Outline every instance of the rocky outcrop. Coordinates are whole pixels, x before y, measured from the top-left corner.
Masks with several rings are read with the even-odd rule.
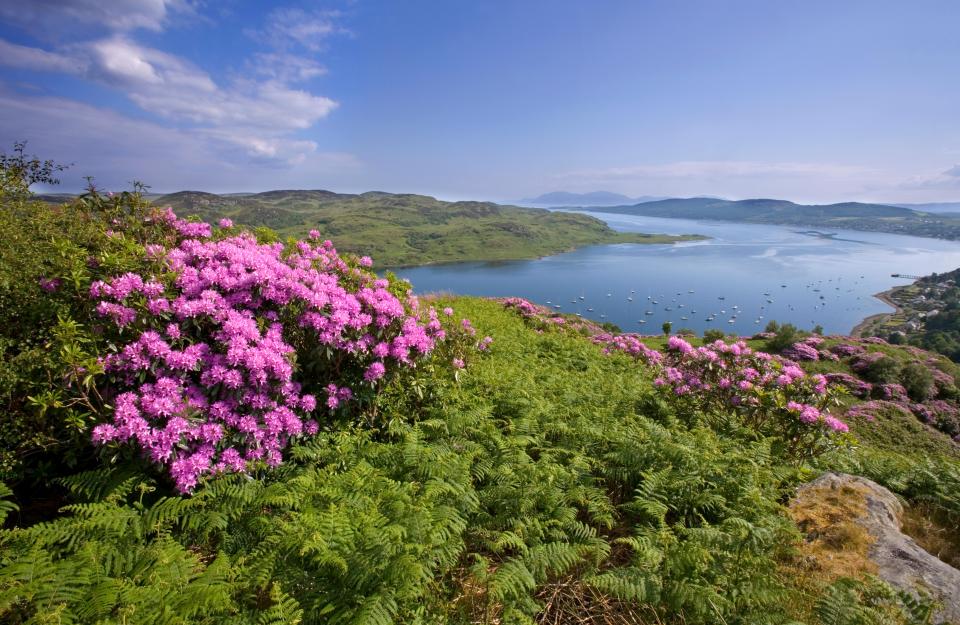
[[[857,493],[864,498],[862,513],[854,521],[866,530],[872,540],[867,552],[869,558],[876,566],[876,574],[894,587],[907,590],[921,588],[936,598],[942,605],[937,614],[937,619],[960,623],[960,571],[954,568],[922,549],[912,538],[901,532],[902,506],[893,493],[873,481],[857,476],[833,473],[827,473],[798,490],[798,498],[817,496],[817,491]]]

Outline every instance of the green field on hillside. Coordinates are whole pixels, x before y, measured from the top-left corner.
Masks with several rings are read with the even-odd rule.
[[[680,236],[616,232],[600,220],[580,214],[505,206],[487,202],[446,202],[420,195],[371,192],[358,195],[338,194],[326,191],[273,191],[242,196],[184,192],[158,197],[153,202],[159,206],[171,206],[181,215],[196,215],[210,223],[224,217],[247,226],[266,226],[284,235],[304,237],[312,228],[318,230],[322,237],[334,240],[339,250],[372,256],[380,266],[422,265],[442,262],[525,259],[558,253],[589,245],[617,243],[662,244],[701,238],[694,235]]]

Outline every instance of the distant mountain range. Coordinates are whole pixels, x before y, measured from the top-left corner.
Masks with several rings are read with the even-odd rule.
[[[517,201],[521,205],[527,205],[557,207],[568,207],[603,206],[631,204],[667,199],[661,196],[643,196],[632,198],[621,194],[605,191],[597,191],[585,193],[575,193],[560,191],[546,193],[532,198],[527,198]]]
[[[947,239],[960,239],[960,215],[940,214],[892,205],[852,202],[821,205],[805,205],[778,199],[751,199],[735,201],[712,198],[695,197],[691,198],[678,198],[616,206],[590,207],[590,211],[671,218],[718,220],[739,222],[886,232]]]
[[[939,213],[956,213],[960,214],[960,202],[940,202],[936,203],[901,204],[890,204],[893,206],[903,207],[922,212]]]

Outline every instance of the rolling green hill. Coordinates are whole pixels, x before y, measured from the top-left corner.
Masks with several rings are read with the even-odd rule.
[[[867,203],[851,202],[823,205],[805,205],[778,199],[752,199],[736,201],[698,197],[694,198],[677,198],[631,205],[591,207],[590,211],[618,213],[669,218],[704,219],[798,226],[808,226],[884,232],[949,239],[960,239],[960,219],[952,215],[921,212],[902,207]]]
[[[586,245],[613,243],[667,243],[698,238],[692,235],[682,237],[636,233],[618,233],[599,220],[586,215],[500,205],[488,202],[447,202],[423,195],[370,192],[357,195],[318,190],[278,190],[246,195],[222,195],[193,191],[177,192],[154,199],[155,205],[170,206],[181,215],[195,215],[210,222],[226,216],[238,224],[269,227],[285,235],[303,236],[311,229],[318,229],[323,237],[335,240],[339,250],[368,254],[387,266],[395,266],[471,260],[500,260],[530,258],[566,251]]]

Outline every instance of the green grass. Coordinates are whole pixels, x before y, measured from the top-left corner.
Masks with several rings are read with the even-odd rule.
[[[317,191],[277,191],[239,197],[189,192],[174,193],[153,200],[159,206],[172,206],[181,216],[194,214],[212,223],[225,216],[238,224],[269,227],[284,235],[302,237],[313,228],[336,243],[338,250],[371,256],[379,267],[414,265],[462,261],[491,261],[535,258],[591,245],[623,243],[638,244],[665,244],[702,238],[695,235],[679,236],[616,232],[600,220],[586,215],[506,206],[483,202],[444,202],[427,196],[378,193],[348,195]]]

